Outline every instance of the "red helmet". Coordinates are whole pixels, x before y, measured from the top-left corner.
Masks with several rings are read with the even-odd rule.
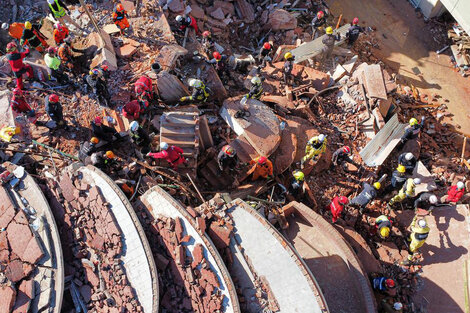
[[[203,35],[204,38],[210,37],[211,36],[211,32],[209,31],[204,31],[202,35]]]
[[[119,13],[120,12],[124,10],[124,8],[122,4],[118,4],[116,7],[116,9]]]
[[[102,70],[107,71],[109,70],[109,68],[106,64],[102,64],[100,67]]]
[[[58,95],[54,94],[51,94],[49,97],[49,102],[55,103],[59,102],[59,98]]]
[[[323,11],[319,11],[318,13],[317,11],[317,17],[319,18],[323,18],[324,16],[324,12]]]
[[[102,120],[100,116],[96,116],[98,117],[95,117],[94,122],[96,124],[101,124],[102,122]]]
[[[355,17],[352,22],[353,25],[357,25],[359,23],[359,19],[356,17]]]
[[[258,164],[262,165],[266,163],[267,159],[266,157],[262,156],[258,158]]]
[[[343,196],[342,195],[339,199],[339,201],[340,203],[345,205],[349,203],[349,199],[347,197]]]
[[[222,149],[223,152],[229,156],[232,157],[236,155],[236,152],[234,148],[229,145],[225,145]]]
[[[343,152],[348,154],[351,153],[351,148],[348,146],[344,146],[343,148]]]
[[[270,50],[271,49],[271,45],[267,42],[265,44],[264,42],[263,48],[267,50]]]
[[[13,91],[13,95],[22,95],[22,90],[17,87],[17,89],[16,87]]]
[[[17,50],[17,44],[15,42],[11,42],[9,43],[8,43],[6,48],[7,52],[13,52],[13,51]]]
[[[54,47],[49,47],[47,50],[47,54],[55,54],[56,51]]]
[[[385,283],[387,288],[395,288],[395,281],[393,279],[389,278],[390,279],[386,279]]]
[[[220,53],[218,52],[213,52],[213,57],[217,60],[221,60],[222,57]]]

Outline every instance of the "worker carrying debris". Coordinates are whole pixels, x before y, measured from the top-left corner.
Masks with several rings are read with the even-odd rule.
[[[154,97],[152,80],[148,77],[144,75],[138,79],[134,85],[134,90],[137,98],[143,106],[143,110],[144,109],[149,107],[149,103]]]
[[[246,95],[247,99],[253,99],[260,100],[263,93],[264,92],[261,79],[257,76],[254,76],[251,80],[251,87],[249,93]]]
[[[326,151],[327,140],[326,135],[322,134],[319,135],[311,138],[307,143],[305,150],[305,156],[302,158],[301,163],[301,168],[303,168],[305,163],[309,161],[311,159],[315,162],[317,158],[318,157],[323,153]]]
[[[260,156],[250,161],[249,165],[253,167],[246,173],[251,176],[251,180],[254,181],[261,177],[265,179],[269,179],[272,177],[273,173],[273,166],[271,161],[265,157],[264,156]]]
[[[333,153],[332,158],[332,162],[333,166],[337,166],[339,165],[346,171],[348,171],[347,163],[349,163],[357,167],[361,166],[352,160],[349,155],[351,154],[351,149],[348,145],[343,147],[338,149]]]
[[[394,296],[396,293],[396,283],[394,279],[385,277],[384,276],[380,276],[372,279],[372,284],[373,289],[381,293],[391,295],[389,296]]]
[[[398,164],[404,166],[408,174],[412,174],[416,165],[417,161],[417,160],[414,155],[410,152],[406,152],[399,155],[398,160]]]
[[[326,34],[323,36],[322,41],[323,45],[324,45],[322,49],[322,63],[324,64],[331,59],[335,44],[335,42],[340,40],[340,34],[334,34],[333,28],[329,26],[329,27],[326,28]]]
[[[128,20],[128,14],[121,3],[118,3],[112,15],[112,18],[114,23],[120,30],[121,35],[123,35],[125,30],[130,27]]]
[[[40,32],[41,24],[33,24],[26,20],[24,29],[20,41],[20,45],[24,46],[23,45],[27,44],[36,50],[41,53],[45,51],[49,47],[46,41],[48,39]]]
[[[150,148],[151,140],[149,136],[145,130],[141,127],[137,121],[132,121],[129,126],[129,134],[132,141],[136,146],[140,148],[141,152],[141,153],[146,154],[150,152]]]
[[[356,17],[355,17],[352,22],[352,25],[348,30],[345,35],[348,41],[347,40],[348,46],[348,48],[351,48],[359,37],[360,33],[364,32],[364,29],[360,26],[358,25],[359,21],[360,20]]]
[[[90,158],[92,165],[100,169],[107,174],[110,175],[119,171],[121,168],[120,164],[117,162],[115,154],[114,155],[113,151],[101,151],[93,153]]]
[[[59,23],[56,23],[55,28],[53,32],[53,38],[57,46],[60,46],[69,35],[69,30],[66,26]]]
[[[399,203],[406,199],[407,198],[411,198],[415,196],[415,190],[416,186],[420,184],[421,180],[418,178],[408,178],[401,189],[400,190],[398,194],[391,199],[388,203],[388,207],[391,208],[395,203]]]
[[[211,64],[213,65],[220,79],[223,80],[224,84],[226,84],[231,77],[231,72],[230,74],[228,60],[229,60],[228,56],[224,54],[222,55],[218,52],[216,51],[212,53],[213,59],[209,60],[206,60],[206,63]]]
[[[79,155],[78,155],[81,162],[85,164],[89,164],[90,162],[86,160],[94,153],[98,150],[97,144],[99,143],[99,139],[97,137],[93,137],[88,141],[83,142],[80,146]]]
[[[203,40],[202,38],[202,43],[203,49],[206,54],[209,54],[210,52],[215,50],[215,42],[212,37],[212,35],[210,31],[204,31],[202,34]]]
[[[273,49],[272,45],[268,42],[265,42],[259,52],[258,57],[258,63],[260,66],[260,68],[262,68],[266,67],[267,63],[271,64],[272,62],[272,56]]]
[[[323,11],[318,11],[314,18],[313,18],[311,22],[312,30],[312,38],[315,39],[320,36],[320,32],[322,32],[323,28],[323,27],[326,23],[326,20],[325,15]]]
[[[56,53],[56,49],[52,47],[47,48],[47,52],[44,57],[45,64],[46,64],[50,71],[50,76],[56,80],[59,84],[64,85],[69,83],[69,79],[61,67],[61,60],[57,57]]]
[[[8,31],[8,34],[14,39],[20,40],[23,34],[23,31],[25,27],[24,23],[13,22],[11,25],[7,23],[3,23],[2,25],[2,29]]]
[[[191,96],[185,96],[181,98],[180,97],[180,102],[184,102],[188,101],[201,103],[201,102],[205,103],[210,95],[210,89],[207,87],[205,85],[201,80],[191,78],[193,79],[189,79],[189,86],[194,89],[193,90]]]
[[[179,24],[180,25],[179,29],[182,31],[185,31],[187,27],[192,28],[195,30],[196,35],[198,35],[200,34],[197,23],[195,18],[189,15],[178,15],[175,19]]]
[[[22,90],[17,87],[13,91],[13,95],[11,99],[11,106],[12,110],[18,114],[25,114],[29,117],[34,117],[35,115],[35,111],[31,109],[30,105],[27,103],[23,93]]]
[[[188,162],[183,156],[184,150],[181,148],[173,145],[169,147],[169,144],[165,142],[160,142],[160,152],[154,153],[151,152],[147,153],[147,156],[156,159],[165,159],[173,169],[173,170],[177,170],[179,164],[184,164],[188,167]]]
[[[105,141],[109,143],[118,140],[122,139],[121,135],[117,132],[115,128],[107,126],[102,123],[102,118],[98,116],[97,116],[91,124],[93,136],[98,138],[103,141]]]
[[[294,83],[294,77],[292,73],[294,64],[295,57],[293,56],[291,52],[288,52],[284,54],[284,56],[285,62],[283,68],[283,76],[284,84],[287,85],[293,85]]]
[[[64,25],[65,25],[67,21],[69,23],[76,27],[77,29],[81,29],[81,27],[74,21],[70,18],[70,11],[61,0],[47,0],[49,7],[50,10],[54,19]]]
[[[419,209],[431,212],[434,207],[434,205],[438,204],[438,200],[437,196],[431,193],[422,193],[414,202],[414,206],[415,212]]]
[[[448,190],[447,193],[441,200],[443,202],[458,203],[461,199],[465,193],[465,186],[463,182],[459,181],[456,185],[451,186]]]
[[[55,94],[52,94],[45,97],[45,110],[47,114],[51,119],[53,121],[54,121],[57,126],[58,127],[62,127],[66,126],[65,119],[64,121],[63,114],[63,108],[60,102],[59,101],[59,96]]]
[[[386,191],[389,191],[399,189],[403,186],[407,179],[405,166],[404,166],[400,164],[392,174],[390,188]]]
[[[363,211],[369,203],[373,201],[377,196],[377,191],[381,189],[381,184],[380,182],[376,182],[372,185],[369,184],[365,182],[363,184],[363,189],[360,194],[351,200],[350,205],[358,207],[361,213],[363,212]]]
[[[299,200],[300,197],[303,196],[304,190],[303,186],[304,184],[305,175],[302,171],[298,170],[294,170],[296,171],[293,171],[292,176],[293,176],[289,185],[288,192],[291,195],[296,199]]]
[[[28,73],[27,74],[28,79],[32,79],[34,74],[32,67],[28,64],[24,64],[23,61],[24,58],[29,55],[30,51],[31,50],[27,49],[23,52],[19,52],[16,42],[11,42],[7,44],[6,51],[8,52],[6,57],[9,62],[11,68],[15,77],[16,77],[17,86],[20,90],[24,89],[23,81],[22,77],[24,73]]]
[[[416,118],[411,118],[409,121],[409,126],[405,129],[405,133],[404,134],[401,138],[401,143],[403,144],[412,139],[417,139],[420,134],[421,130],[424,126],[425,116],[421,117],[421,122],[420,124]]]
[[[229,145],[225,145],[218,154],[217,157],[217,161],[219,168],[222,172],[234,172],[238,167],[239,160],[235,149]]]
[[[343,216],[343,211],[345,206],[349,204],[349,200],[347,197],[343,196],[335,196],[331,201],[329,205],[329,209],[332,215],[332,222],[336,224],[337,220]]]
[[[392,224],[389,218],[385,215],[380,215],[380,216],[376,218],[375,223],[374,231],[373,232],[377,234],[378,237],[384,240],[388,238],[390,236],[391,228]]]
[[[111,98],[108,90],[107,85],[105,78],[101,75],[99,70],[95,68],[91,70],[86,78],[87,83],[92,89],[93,94],[96,96],[100,104],[108,107],[112,106],[111,102]]]
[[[409,254],[406,260],[402,261],[402,265],[410,265],[413,260],[413,257],[418,253],[418,249],[423,246],[429,234],[430,229],[426,220],[425,217],[420,217],[418,218],[417,214],[413,219],[411,225],[410,223],[410,228],[411,232],[410,236],[407,240],[411,242],[409,245]]]

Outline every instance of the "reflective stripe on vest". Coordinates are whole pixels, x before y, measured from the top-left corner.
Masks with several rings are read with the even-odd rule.
[[[54,15],[55,18],[59,18],[64,16],[66,15],[66,11],[65,8],[61,7],[58,2],[58,0],[55,0],[55,4],[57,5],[58,10],[56,11],[50,3],[49,6]]]

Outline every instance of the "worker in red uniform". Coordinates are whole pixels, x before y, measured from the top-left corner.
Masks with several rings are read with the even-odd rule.
[[[32,24],[31,22],[27,21],[24,28],[22,36],[20,40],[20,45],[24,45],[27,44],[36,50],[41,53],[45,51],[49,47],[46,41],[48,39],[40,32],[41,24]]]
[[[456,185],[451,186],[448,190],[447,195],[444,196],[441,200],[441,202],[450,202],[455,203],[459,202],[465,193],[465,186],[463,182],[459,181]]]
[[[53,37],[55,42],[58,47],[60,45],[65,41],[63,40],[69,36],[69,30],[66,26],[59,23],[58,24],[57,22],[56,27],[53,32]]]
[[[128,28],[130,27],[129,23],[127,19],[128,15],[126,11],[121,3],[118,3],[115,10],[112,15],[112,17],[114,22],[120,30],[121,35],[123,35],[123,31]]]
[[[28,49],[23,52],[19,52],[16,42],[10,42],[7,46],[7,59],[9,62],[17,81],[17,88],[22,89],[24,88],[23,84],[22,75],[26,72],[29,79],[33,78],[34,73],[32,67],[28,64],[24,64],[23,61],[24,58],[29,55],[30,50]]]
[[[162,142],[161,141],[160,146],[161,151],[157,153],[153,153],[151,152],[146,155],[154,159],[165,159],[174,170],[177,170],[178,165],[181,164],[186,164],[187,166],[187,161],[182,155],[184,151],[180,147],[174,146],[169,146],[167,142]]]
[[[134,86],[137,99],[140,100],[141,104],[143,104],[143,107],[146,108],[149,106],[149,101],[153,99],[153,89],[152,80],[148,77],[144,75],[139,78],[136,82]]]
[[[12,110],[16,112],[18,114],[23,114],[23,113],[30,117],[36,116],[35,115],[35,111],[31,109],[30,105],[27,103],[24,97],[22,90],[16,87],[13,91],[13,96],[11,100],[11,104]]]
[[[141,110],[141,106],[139,102],[139,100],[134,100],[124,105],[122,109],[122,113],[124,117],[131,120],[135,120],[139,119]]]
[[[332,216],[332,222],[335,223],[342,215],[343,210],[345,205],[349,204],[349,200],[347,197],[343,196],[338,197],[338,196],[334,198],[333,199],[329,206]]]
[[[180,24],[180,28],[178,28],[182,31],[185,31],[187,27],[190,27],[194,29],[196,33],[196,35],[199,35],[200,33],[198,29],[198,26],[195,18],[191,16],[185,16],[179,15],[174,19]]]

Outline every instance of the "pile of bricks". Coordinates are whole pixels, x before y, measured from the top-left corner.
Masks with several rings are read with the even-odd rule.
[[[60,181],[60,193],[57,185],[51,187],[51,206],[59,225],[66,268],[66,280],[70,280],[76,285],[80,295],[80,300],[98,313],[144,312],[136,296],[135,291],[128,280],[121,258],[123,247],[121,232],[113,214],[104,196],[98,187],[90,185],[80,179],[82,175],[78,172],[75,176],[62,175]]]
[[[0,209],[0,312],[11,312],[18,313],[27,311],[33,298],[33,279],[30,277],[34,274],[35,266],[44,255],[37,239],[34,235],[30,228],[28,217],[21,209],[17,209],[11,201],[7,192],[4,188],[0,188],[0,199],[2,206]]]

